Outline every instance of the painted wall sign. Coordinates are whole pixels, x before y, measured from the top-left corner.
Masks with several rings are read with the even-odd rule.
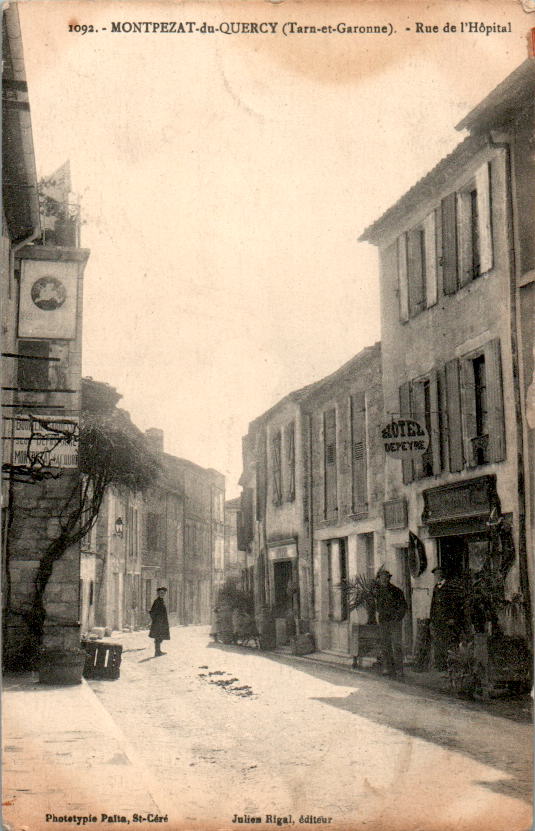
[[[38,418],[27,416],[17,417],[14,423],[13,458],[13,465],[31,465],[41,467],[66,468],[78,468],[79,426],[78,417],[61,418],[43,415]]]
[[[389,457],[405,460],[421,456],[427,449],[429,445],[429,435],[424,425],[414,419],[406,418],[396,418],[382,428],[382,439],[385,452]]]
[[[74,339],[76,335],[76,322],[78,278],[78,264],[74,262],[23,260],[20,285],[18,333],[19,337],[50,339]]]

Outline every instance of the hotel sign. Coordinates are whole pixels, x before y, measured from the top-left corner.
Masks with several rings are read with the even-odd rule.
[[[24,338],[57,339],[74,339],[76,335],[76,322],[78,279],[78,262],[31,260],[23,260],[20,285],[18,336]]]
[[[408,460],[421,456],[427,449],[429,445],[429,435],[424,425],[411,418],[396,418],[384,426],[381,432],[384,449],[387,456],[393,458]]]

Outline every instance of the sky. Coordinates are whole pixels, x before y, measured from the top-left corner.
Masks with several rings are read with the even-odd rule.
[[[408,2],[233,2],[81,2],[33,0],[19,4],[38,175],[50,174],[69,158],[74,191],[79,195],[83,213],[82,245],[91,251],[84,279],[83,374],[114,385],[123,397],[121,403],[141,429],[162,428],[166,451],[225,473],[228,497],[236,496],[241,468],[241,439],[251,421],[289,392],[326,375],[380,337],[379,282],[376,249],[358,241],[359,234],[463,139],[453,126],[527,57],[526,34],[535,21],[516,0],[448,3]],[[132,33],[111,31],[112,23],[132,21],[208,24],[277,22],[275,34]],[[283,23],[303,25],[392,25],[393,34],[283,33]],[[459,33],[461,20],[511,26],[511,32]],[[439,26],[439,33],[417,34],[416,23]],[[83,35],[68,28],[84,24],[97,30]],[[446,23],[457,25],[457,32],[443,32]]]

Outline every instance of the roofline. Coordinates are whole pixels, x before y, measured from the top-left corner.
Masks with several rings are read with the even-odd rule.
[[[518,103],[531,92],[535,90],[535,58],[528,58],[508,76],[468,113],[456,126],[457,130],[468,130],[473,133],[477,131],[489,129],[490,124],[509,120],[514,114],[518,107]]]
[[[487,136],[468,136],[449,154],[440,161],[432,170],[419,180],[393,205],[378,219],[364,230],[358,239],[362,242],[379,243],[383,234],[392,226],[400,222],[408,213],[421,205],[422,198],[432,198],[438,190],[443,188],[448,182],[452,169],[472,158],[474,154],[488,144]]]

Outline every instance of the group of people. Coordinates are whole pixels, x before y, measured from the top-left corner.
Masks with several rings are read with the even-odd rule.
[[[438,566],[432,570],[436,581],[433,591],[430,609],[430,629],[434,668],[443,671],[447,669],[448,651],[458,644],[463,634],[465,618],[465,599],[461,583],[455,579],[449,578],[441,567]],[[378,616],[379,634],[383,672],[391,677],[403,677],[402,622],[407,610],[407,602],[401,589],[391,583],[391,573],[384,568],[378,572],[375,599]]]
[[[464,598],[461,586],[458,582],[447,578],[443,570],[438,565],[433,571],[436,581],[432,597],[430,611],[430,623],[435,669],[446,670],[448,650],[458,642],[461,636],[464,618]],[[407,603],[402,590],[391,583],[391,573],[383,568],[378,572],[375,600],[378,615],[379,635],[384,673],[392,677],[403,677],[402,621],[407,611]],[[150,610],[151,624],[149,636],[155,642],[155,658],[165,654],[161,649],[162,641],[170,639],[167,611],[164,600],[167,591],[166,587],[158,587],[157,596]]]

